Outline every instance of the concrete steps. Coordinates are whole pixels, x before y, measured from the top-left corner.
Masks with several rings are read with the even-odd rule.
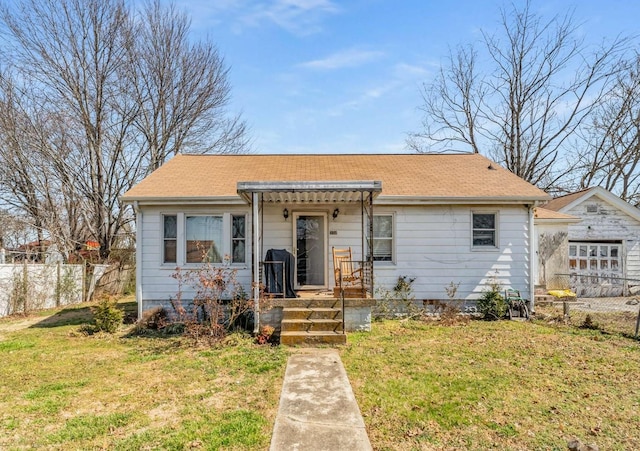
[[[334,344],[346,344],[346,336],[343,332],[343,318],[340,300],[331,298],[314,299],[293,299],[283,310],[283,317],[281,325],[280,343],[288,346],[303,345]]]

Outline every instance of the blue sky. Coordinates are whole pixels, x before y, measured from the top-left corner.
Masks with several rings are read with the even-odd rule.
[[[407,134],[420,128],[420,85],[434,76],[451,46],[479,41],[480,29],[488,31],[498,28],[500,7],[509,4],[497,1],[369,0],[334,1],[330,0],[177,0],[177,6],[191,17],[193,37],[208,37],[215,42],[230,68],[230,80],[232,87],[232,111],[241,112],[251,129],[254,150],[259,153],[387,153],[408,152],[405,145]],[[630,0],[534,1],[532,10],[548,18],[575,8],[574,16],[587,40],[594,43],[621,34],[639,33],[640,2]]]

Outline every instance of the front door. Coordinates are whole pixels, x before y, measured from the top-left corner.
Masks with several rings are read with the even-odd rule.
[[[293,224],[295,229],[293,234],[294,238],[294,252],[296,259],[295,271],[296,289],[313,288],[326,288],[326,269],[327,265],[326,238],[326,213],[317,212],[299,213],[294,213],[294,219]]]

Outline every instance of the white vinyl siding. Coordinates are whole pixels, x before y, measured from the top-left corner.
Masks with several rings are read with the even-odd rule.
[[[505,285],[529,293],[529,249],[528,210],[521,205],[507,206],[488,206],[487,211],[496,212],[497,250],[493,252],[473,252],[470,246],[472,239],[472,212],[484,212],[473,205],[393,206],[395,205],[374,206],[374,214],[393,215],[393,249],[394,265],[376,265],[374,272],[374,288],[393,288],[399,276],[416,277],[413,287],[416,299],[448,299],[445,289],[451,282],[460,283],[457,298],[462,299],[476,299],[489,285],[493,277]],[[141,229],[141,254],[143,260],[141,282],[144,299],[159,300],[175,297],[178,287],[172,276],[176,266],[184,267],[185,221],[186,216],[210,215],[223,215],[223,255],[232,253],[232,215],[246,215],[246,255],[251,255],[252,233],[249,206],[236,206],[192,207],[185,211],[177,206],[173,209],[166,207],[145,207]],[[340,215],[334,220],[331,216],[334,205],[315,210],[327,213],[328,237],[327,254],[331,256],[331,247],[345,248],[351,246],[354,260],[363,260],[361,208],[359,204],[340,205]],[[315,211],[307,205],[288,205],[289,219],[285,220],[282,214],[283,206],[266,205],[261,213],[263,245],[259,251],[262,259],[269,248],[285,249],[293,253],[292,220],[294,211]],[[170,265],[162,265],[163,234],[162,217],[171,214],[177,215],[178,263]],[[251,288],[250,265],[236,264],[238,280],[249,293]],[[329,257],[328,287],[334,284],[332,262]],[[189,299],[190,292],[182,294]]]

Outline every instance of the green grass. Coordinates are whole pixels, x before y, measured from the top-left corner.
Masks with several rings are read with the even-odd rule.
[[[596,443],[601,449],[614,450],[640,449],[640,431],[637,426],[640,403],[640,343],[622,337],[571,328],[552,328],[541,324],[503,321],[496,322],[472,321],[468,324],[446,327],[430,323],[389,321],[373,324],[373,332],[352,334],[341,354],[366,424],[374,450],[449,449],[563,450],[570,439],[577,437],[585,443]]]
[[[339,349],[365,421],[372,446],[377,450],[455,450],[462,449],[565,450],[567,441],[575,437],[608,450],[640,449],[640,433],[636,425],[640,406],[640,342],[612,334],[542,323],[476,321],[450,326],[413,321],[388,321],[373,324],[373,332],[349,334],[348,345]],[[285,348],[255,345],[250,337],[234,333],[222,347],[196,348],[178,338],[129,335],[126,326],[115,336],[100,334],[86,336],[78,331],[92,319],[87,305],[22,318],[2,319],[0,328],[0,449],[108,449],[129,450],[152,449],[261,450],[268,449],[288,353]],[[17,331],[12,325],[31,321],[31,326]],[[131,311],[131,301],[120,305]]]
[[[79,332],[80,327],[91,320],[90,309],[85,305],[49,312],[49,316],[35,315],[27,319],[34,323],[25,329],[13,330],[12,324],[24,322],[26,318],[2,319],[0,326],[0,449],[212,449],[237,449],[260,450],[268,448],[287,358],[287,350],[279,347],[258,346],[246,335],[234,334],[223,347],[211,348],[195,348],[179,338],[130,336],[126,326],[113,336],[102,334],[87,336]],[[130,301],[120,306],[130,310]]]

